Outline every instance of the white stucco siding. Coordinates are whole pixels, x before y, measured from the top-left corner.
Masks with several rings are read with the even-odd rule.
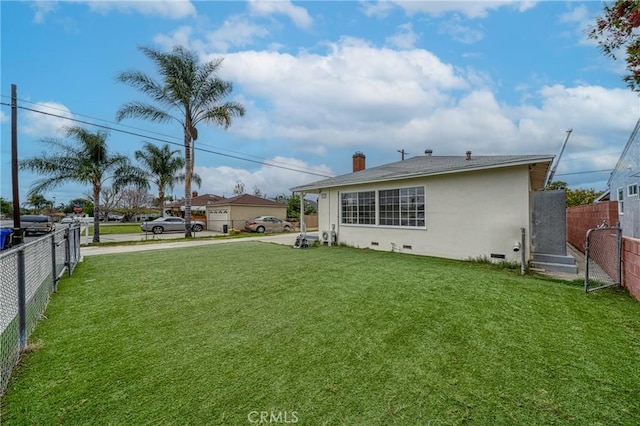
[[[489,257],[493,254],[504,255],[507,261],[520,261],[520,253],[513,252],[513,244],[521,238],[521,228],[525,227],[527,238],[526,247],[528,247],[529,226],[529,175],[527,165],[500,169],[451,174],[377,184],[326,189],[321,192],[328,195],[319,197],[319,231],[330,230],[331,224],[335,224],[339,242],[358,247],[389,251],[393,249],[403,252],[459,259],[466,259],[481,256]],[[426,228],[408,228],[365,225],[348,225],[340,223],[340,194],[347,192],[403,188],[423,185],[425,189],[425,204]]]

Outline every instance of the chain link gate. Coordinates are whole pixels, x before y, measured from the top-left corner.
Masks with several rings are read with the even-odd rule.
[[[586,293],[614,286],[621,285],[621,255],[622,231],[620,227],[611,227],[601,226],[588,230],[586,236],[585,259],[586,268],[584,288]]]

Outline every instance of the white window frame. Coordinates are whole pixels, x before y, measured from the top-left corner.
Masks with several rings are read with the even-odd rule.
[[[619,216],[624,214],[624,188],[620,186],[617,190],[618,211]]]
[[[378,200],[377,207],[378,211],[377,216],[378,225],[382,227],[419,229],[426,229],[426,188],[422,185],[417,186],[401,187],[397,188],[381,189],[377,191],[377,196]],[[382,209],[383,203],[381,199],[381,191],[397,191],[399,192],[398,219],[399,223],[395,224],[383,223],[382,214]],[[417,189],[422,189],[421,194],[415,195],[422,198],[422,202],[418,201],[415,203],[408,204],[406,199],[411,197],[411,194],[403,194],[403,191]],[[421,224],[403,224],[403,221],[423,222]],[[422,204],[422,211],[417,206]],[[422,218],[418,215],[422,212]],[[411,208],[412,204],[415,207]],[[406,215],[408,217],[402,217]],[[389,219],[389,217],[384,219]]]
[[[377,221],[377,190],[373,190],[369,191],[358,191],[339,193],[340,207],[340,221],[341,225],[354,226],[375,226]],[[344,196],[351,196],[355,195],[355,211],[355,215],[349,218],[356,220],[352,222],[347,221],[347,217],[345,216],[344,201]],[[373,200],[373,209],[367,208],[367,203],[360,206],[361,194],[368,194],[373,193],[373,198],[366,198]],[[361,218],[365,218],[362,222],[361,224]]]
[[[635,183],[627,186],[627,196],[629,197],[638,196],[638,185],[639,184]]]

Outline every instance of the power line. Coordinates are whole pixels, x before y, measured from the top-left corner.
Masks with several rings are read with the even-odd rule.
[[[183,147],[182,143],[172,141],[131,131],[114,128],[110,126],[94,123],[87,121],[39,110],[22,106],[17,108],[29,111],[62,119],[92,126],[104,129],[134,136],[149,139]],[[299,169],[289,166],[276,164],[276,163],[287,164],[275,161],[257,160],[224,153],[219,151],[197,147],[194,145],[193,149],[197,151],[213,154],[258,164],[312,175],[329,178],[334,176],[322,173]],[[0,105],[11,106],[4,102],[0,102]],[[98,120],[108,122],[107,120],[98,119]],[[173,138],[178,138],[171,136],[167,136]],[[245,155],[251,156],[247,154],[241,154]]]
[[[554,176],[565,176],[572,175],[585,174],[596,173],[607,172],[611,172],[614,170],[612,169],[605,169],[601,170],[598,170],[586,171],[567,173],[557,174]]]

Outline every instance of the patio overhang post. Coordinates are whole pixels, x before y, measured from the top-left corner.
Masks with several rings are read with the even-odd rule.
[[[304,222],[304,210],[305,212],[304,203],[305,192],[300,192],[300,227],[301,235],[303,239],[306,239],[306,226]]]

